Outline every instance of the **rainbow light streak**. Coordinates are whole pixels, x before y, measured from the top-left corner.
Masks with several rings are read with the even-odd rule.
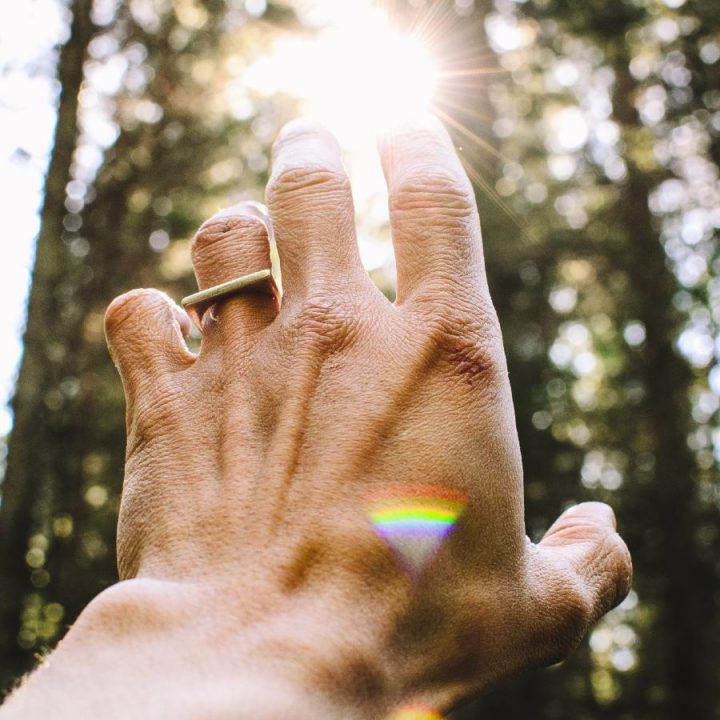
[[[467,503],[465,495],[459,491],[427,485],[406,486],[406,485],[388,487],[374,493],[368,501],[368,513],[375,530],[393,551],[403,565],[413,577],[418,577],[435,554],[442,543],[454,528]]]
[[[424,706],[405,706],[407,707],[401,708],[390,715],[386,720],[442,720],[442,715],[438,712]]]

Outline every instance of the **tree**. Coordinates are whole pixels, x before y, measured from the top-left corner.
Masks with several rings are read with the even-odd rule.
[[[546,717],[716,718],[719,692],[714,673],[718,648],[709,629],[718,627],[711,588],[717,586],[716,554],[718,513],[710,488],[718,485],[708,426],[717,411],[717,398],[707,389],[706,359],[687,351],[687,333],[709,315],[706,274],[689,278],[691,267],[707,267],[715,256],[712,222],[706,209],[715,201],[707,188],[717,176],[717,131],[710,120],[708,81],[716,80],[717,47],[711,40],[718,13],[701,2],[685,10],[671,4],[531,2],[514,12],[501,2],[488,24],[490,36],[514,82],[501,81],[494,91],[505,163],[496,188],[525,220],[525,236],[510,250],[487,243],[491,275],[502,290],[495,294],[507,338],[527,475],[529,528],[535,532],[546,526],[563,493],[556,495],[559,478],[566,499],[602,498],[613,505],[635,558],[637,598],[602,622],[586,645],[559,672],[533,675],[483,701],[461,717],[501,713],[505,717],[526,717],[528,707],[543,708]],[[666,197],[673,187],[682,196],[676,208]],[[706,173],[695,178],[687,171],[700,165]],[[693,138],[683,146],[675,140],[684,134]]]
[[[130,4],[104,15],[102,5],[90,23],[90,4],[79,0],[73,7],[73,32],[61,55],[57,74],[63,86],[53,160],[49,172],[25,336],[25,349],[13,407],[15,413],[0,515],[0,569],[3,585],[0,679],[5,685],[32,664],[35,653],[53,644],[94,595],[116,580],[114,537],[124,461],[124,402],[120,384],[105,348],[102,325],[105,307],[119,293],[141,285],[161,287],[179,298],[193,289],[188,240],[201,221],[238,193],[254,197],[265,174],[264,134],[260,140],[253,130],[255,107],[238,118],[224,96],[229,82],[227,56],[242,57],[249,47],[262,46],[277,26],[292,21],[292,13],[280,4],[269,4],[261,21],[221,0],[150,7]],[[239,37],[237,28],[254,25],[254,29]]]
[[[66,185],[69,180],[73,152],[77,142],[78,97],[83,75],[83,66],[93,31],[90,0],[73,0],[71,7],[73,20],[69,38],[61,50],[58,63],[58,78],[62,88],[59,100],[53,150],[47,176],[42,215],[42,227],[38,240],[28,311],[27,327],[24,337],[25,359],[21,367],[13,402],[14,430],[9,443],[7,468],[2,488],[3,500],[0,510],[0,585],[4,589],[0,601],[0,645],[10,664],[17,663],[19,649],[15,638],[24,590],[18,579],[24,578],[26,588],[30,571],[43,548],[28,547],[28,527],[34,525],[38,506],[43,500],[42,486],[52,474],[62,447],[54,438],[48,442],[48,436],[33,441],[39,422],[46,422],[48,435],[55,433],[61,418],[51,418],[47,404],[49,388],[57,387],[63,378],[62,360],[58,355],[58,324],[49,327],[46,318],[57,307],[54,292],[67,267],[66,252],[61,240]],[[7,683],[11,676],[6,665],[0,672],[0,682]]]

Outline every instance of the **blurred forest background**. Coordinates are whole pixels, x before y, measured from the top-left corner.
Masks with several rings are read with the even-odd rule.
[[[455,713],[455,718],[665,720],[720,718],[720,363],[720,180],[720,2],[716,0],[398,0],[383,3],[396,21],[427,34],[443,71],[435,105],[456,139],[475,184],[482,216],[491,289],[503,326],[525,466],[528,532],[537,539],[565,506],[589,498],[610,502],[634,557],[636,576],[631,596],[597,626],[577,653],[560,666],[528,674]],[[46,179],[21,365],[12,406],[13,426],[4,443],[0,514],[0,683],[6,688],[61,636],[90,598],[115,580],[114,535],[123,470],[124,414],[122,388],[105,350],[101,317],[111,298],[132,287],[157,286],[178,298],[193,290],[188,240],[205,216],[239,198],[262,199],[269,145],[281,124],[297,112],[297,100],[282,92],[256,92],[245,75],[285,36],[313,38],[325,21],[313,2],[298,0],[59,0],[67,25],[64,41],[39,66],[9,70],[57,76],[57,126]],[[385,198],[376,192],[358,206],[367,264],[379,285],[392,297],[392,264],[383,217],[371,209]],[[332,12],[359,2],[334,0]]]

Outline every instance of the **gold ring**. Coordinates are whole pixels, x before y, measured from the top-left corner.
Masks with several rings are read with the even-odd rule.
[[[181,304],[197,327],[202,330],[202,318],[206,310],[218,301],[245,291],[255,291],[260,286],[278,299],[280,294],[271,269],[267,268],[220,284],[192,294],[182,299]]]

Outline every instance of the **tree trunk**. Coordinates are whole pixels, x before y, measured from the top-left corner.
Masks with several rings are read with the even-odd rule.
[[[40,489],[54,473],[56,457],[63,452],[62,445],[52,440],[58,418],[46,402],[48,392],[57,387],[62,378],[59,369],[63,344],[57,344],[55,334],[62,323],[49,320],[57,315],[58,304],[57,289],[65,273],[69,254],[62,240],[65,192],[78,135],[78,96],[83,78],[83,68],[89,42],[93,34],[91,18],[91,0],[73,0],[71,33],[59,56],[58,77],[61,87],[53,149],[45,183],[45,192],[24,336],[24,352],[13,402],[14,424],[9,441],[7,470],[2,487],[2,504],[0,508],[0,665],[0,686],[6,685],[27,661],[16,640],[24,598],[31,589],[30,570],[25,561],[29,535],[35,527],[34,515]]]
[[[711,568],[703,568],[695,548],[695,532],[700,520],[696,490],[697,466],[686,439],[692,426],[689,395],[692,378],[687,362],[677,354],[673,346],[679,327],[679,320],[672,301],[678,283],[666,263],[666,257],[649,209],[649,198],[652,188],[646,175],[628,159],[628,176],[621,188],[618,210],[628,231],[626,269],[634,295],[634,309],[647,330],[644,351],[637,369],[645,387],[644,416],[651,439],[655,465],[653,482],[634,489],[626,513],[641,513],[645,520],[639,524],[636,517],[629,517],[625,527],[640,530],[631,541],[642,547],[642,557],[654,566],[643,568],[643,575],[651,574],[660,605],[657,632],[649,633],[642,651],[644,665],[660,661],[667,695],[661,703],[662,716],[674,720],[709,720],[715,716],[712,688],[708,670],[711,666],[707,633],[712,621],[712,600],[709,591],[713,584]],[[615,119],[625,132],[642,126],[633,102],[636,84],[629,71],[629,59],[623,50],[615,61],[616,84],[613,101]],[[649,547],[647,528],[652,528],[658,539],[655,549]]]

